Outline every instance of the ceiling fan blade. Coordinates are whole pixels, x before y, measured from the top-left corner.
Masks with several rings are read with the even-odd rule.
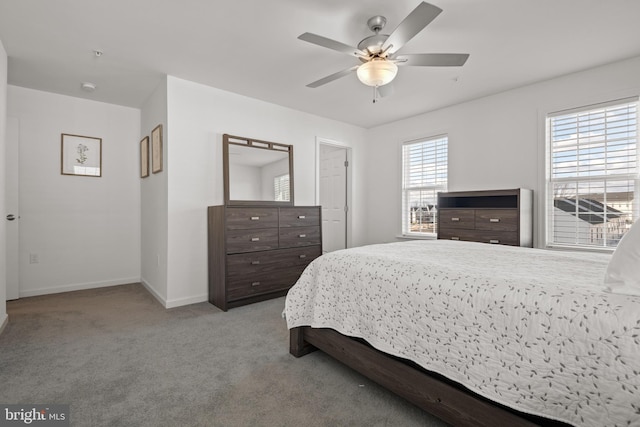
[[[382,51],[387,49],[390,55],[402,48],[405,44],[423,29],[441,13],[442,9],[426,2],[422,2],[408,15],[388,37],[382,47]]]
[[[315,88],[333,81],[345,76],[356,70],[360,66],[358,65],[346,69],[330,75],[311,83],[306,85],[306,86],[311,88]]]
[[[464,65],[470,55],[468,54],[433,53],[435,54],[408,54],[398,55],[392,59],[397,62],[397,66],[460,66]]]
[[[343,53],[357,57],[368,57],[368,55],[363,51],[359,49],[331,39],[311,33],[306,32],[300,35],[298,39],[314,44],[334,50]]]

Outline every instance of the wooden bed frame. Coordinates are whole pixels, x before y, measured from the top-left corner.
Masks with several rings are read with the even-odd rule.
[[[567,424],[521,413],[486,399],[439,375],[425,370],[410,362],[384,353],[373,348],[364,341],[345,336],[331,329],[303,327],[290,329],[290,353],[296,357],[300,357],[317,349],[322,351],[431,414],[455,426],[480,426],[493,427],[500,426],[521,427],[544,426],[568,426]]]

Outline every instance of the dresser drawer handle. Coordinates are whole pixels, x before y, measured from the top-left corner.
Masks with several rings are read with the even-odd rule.
[[[253,287],[254,287],[258,286],[262,283],[258,281],[259,282],[254,282],[250,285]]]
[[[249,220],[256,221],[260,219],[260,217],[258,216],[253,216],[249,218],[251,219]]]
[[[298,219],[304,219],[307,217],[304,215],[300,215],[299,214]]]
[[[494,244],[499,244],[500,242],[500,240],[496,239],[491,239],[490,238],[489,243]]]
[[[258,260],[254,261],[251,261],[251,265],[259,265],[260,263],[260,261]]]
[[[253,242],[256,242],[260,240],[260,238],[258,237],[255,237],[251,238],[252,243]]]
[[[460,218],[458,217],[453,217],[452,216],[451,221],[456,222],[460,221]]]
[[[306,234],[300,234],[299,237],[301,238],[305,238],[306,236]]]
[[[307,255],[303,254],[302,254],[298,256],[300,257],[298,258],[303,259],[307,257]]]
[[[499,218],[491,218],[490,217],[489,222],[493,223],[497,223],[501,221],[500,220]]]
[[[455,237],[451,237],[451,240],[460,240],[460,238],[458,237],[453,236]]]

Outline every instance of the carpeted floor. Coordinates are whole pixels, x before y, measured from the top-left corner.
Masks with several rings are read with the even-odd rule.
[[[8,302],[9,323],[0,337],[0,404],[70,404],[71,426],[442,426],[446,425],[318,351],[297,360],[288,354],[288,332],[281,316],[284,297],[223,312],[206,302],[166,311],[139,283],[106,288],[27,298]]]

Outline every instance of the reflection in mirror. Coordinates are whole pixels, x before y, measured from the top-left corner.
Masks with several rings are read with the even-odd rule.
[[[271,202],[292,204],[293,186],[290,178],[292,158],[290,156],[291,146],[224,135],[225,175],[227,189],[226,204],[237,204],[237,202]]]
[[[230,198],[236,200],[289,201],[289,172],[288,152],[265,150],[250,146],[243,146],[231,144],[229,148],[229,170]]]

